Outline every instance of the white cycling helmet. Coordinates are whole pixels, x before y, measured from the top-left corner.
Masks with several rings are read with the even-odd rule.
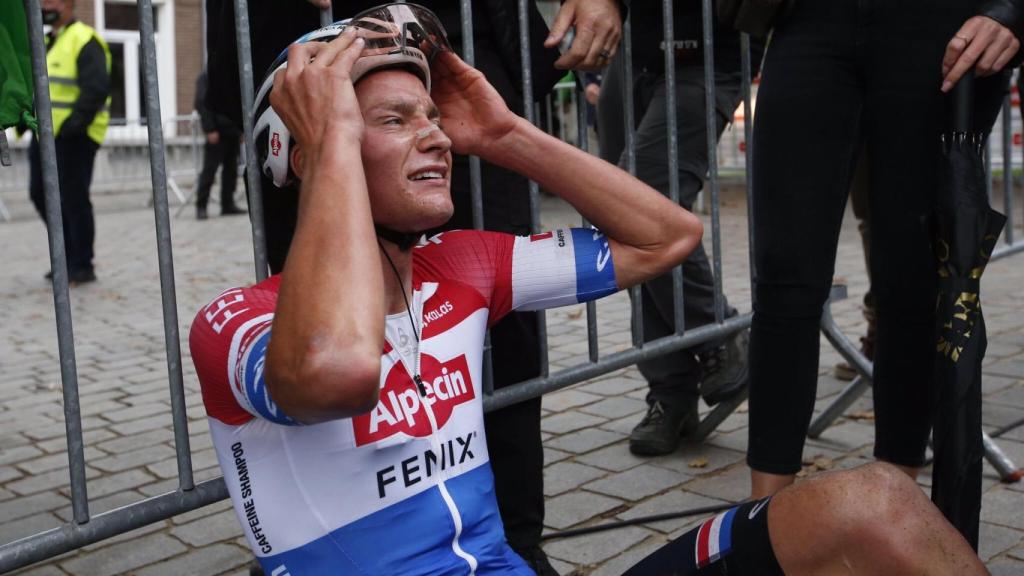
[[[435,55],[441,51],[451,50],[444,28],[430,10],[415,4],[401,3],[380,6],[306,34],[295,41],[292,45],[308,42],[329,42],[338,36],[348,27],[355,27],[366,43],[363,54],[354,65],[351,74],[353,83],[372,71],[388,68],[404,68],[418,75],[430,92],[430,65]],[[295,176],[290,167],[289,152],[293,142],[286,126],[269,102],[275,75],[288,66],[286,48],[271,65],[256,95],[254,135],[258,159],[263,172],[279,188],[293,182]]]

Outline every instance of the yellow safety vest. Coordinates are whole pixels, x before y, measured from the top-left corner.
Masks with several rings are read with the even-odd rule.
[[[81,50],[88,42],[95,38],[104,50],[108,75],[111,71],[112,59],[108,46],[92,27],[77,21],[65,26],[53,42],[47,53],[47,67],[49,79],[54,134],[59,136],[62,125],[70,116],[74,105],[80,94],[78,79],[77,60]],[[109,122],[109,109],[111,100],[109,94],[105,103],[89,125],[87,131],[88,136],[98,144],[102,144]]]

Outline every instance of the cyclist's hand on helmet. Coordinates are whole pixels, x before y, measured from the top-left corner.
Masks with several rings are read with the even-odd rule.
[[[464,62],[453,52],[446,51],[438,54],[432,67],[432,86],[431,97],[441,113],[441,124],[444,131],[451,140],[454,151],[460,154],[472,154],[486,157],[485,149],[513,130],[519,118],[507,106],[502,98],[479,70],[471,67]]]
[[[941,88],[942,92],[948,92],[957,82],[966,73],[973,67],[977,76],[988,76],[1001,71],[1016,54],[1020,46],[1020,41],[1008,28],[991,18],[979,15],[968,19],[954,35],[947,45],[942,64],[943,82]]]
[[[271,104],[286,125],[291,135],[307,154],[317,152],[326,134],[339,132],[343,138],[361,140],[363,131],[363,120],[350,75],[353,66],[362,51],[365,42],[355,34],[355,29],[348,29],[331,43],[311,42],[292,45],[289,49],[287,67],[276,75],[270,98]]]
[[[602,69],[609,64],[617,49],[622,30],[622,21],[618,0],[566,0],[559,9],[549,35],[543,45],[548,48],[559,46],[570,26],[575,26],[575,36],[570,47],[555,63],[556,68],[594,71]]]

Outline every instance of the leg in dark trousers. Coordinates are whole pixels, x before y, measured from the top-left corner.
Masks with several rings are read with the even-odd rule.
[[[90,198],[90,188],[94,162],[98,145],[86,136],[72,137],[59,137],[55,139],[55,144],[61,201],[64,241],[69,277],[73,281],[91,276],[93,272],[93,249],[95,234],[94,216]],[[43,190],[39,146],[34,139],[30,151],[31,172],[30,179],[30,197],[41,217],[46,221],[45,198]]]
[[[211,189],[215,180],[217,171],[224,159],[224,148],[221,141],[215,144],[208,141],[204,144],[203,165],[199,177],[196,199],[196,207],[202,209],[206,210]]]
[[[222,133],[222,138],[219,144],[222,148],[221,171],[221,203],[222,211],[226,208],[231,208],[235,207],[234,196],[237,185],[238,171],[238,161],[239,141],[238,137],[231,135]]]

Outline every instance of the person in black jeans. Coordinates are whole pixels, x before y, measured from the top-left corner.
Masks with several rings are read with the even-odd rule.
[[[509,545],[540,575],[556,574],[540,546],[544,515],[543,454],[540,431],[540,397],[485,414],[488,447],[498,503]],[[567,0],[560,10],[551,34],[533,2],[529,12],[534,101],[542,100],[564,73],[556,67],[594,67],[599,49],[610,56],[614,54],[621,24],[616,0]],[[484,0],[473,4],[475,63],[513,111],[521,112],[523,107],[517,4],[503,0]],[[249,0],[254,75],[257,86],[268,66],[291,41],[319,26],[318,6],[327,5],[326,1],[289,2]],[[242,124],[232,1],[209,0],[207,6],[210,95],[207,103],[214,111],[229,116],[238,126]],[[491,351],[495,390],[541,375],[537,313],[530,312],[511,313],[491,328]],[[516,234],[530,234],[529,189],[524,176],[481,161],[481,174],[485,229]],[[262,185],[268,258],[272,274],[282,270],[294,232],[298,205],[298,187],[278,188],[264,175]],[[454,154],[451,189],[456,214],[443,229],[473,229],[468,157]],[[416,2],[433,11],[447,30],[452,47],[461,51],[461,17],[458,3],[422,0]],[[356,2],[334,2],[334,14],[339,20],[379,4],[379,0],[360,0]],[[567,53],[560,56],[556,48],[566,27],[573,24],[590,29],[592,34],[580,34]]]
[[[740,392],[747,383],[747,330],[637,363],[649,385],[647,413],[630,434],[630,451],[641,456],[673,453],[681,438],[693,432],[699,423],[698,400],[701,395],[711,405]],[[636,113],[636,177],[668,196],[669,192],[669,167],[667,150],[666,87],[661,33],[663,18],[661,2],[634,3],[630,6],[633,29],[634,102]],[[703,43],[700,1],[680,2],[674,13],[676,111],[679,193],[680,204],[691,212],[708,170]],[[741,98],[741,61],[739,34],[716,20],[714,36],[717,139],[730,121]],[[601,157],[625,169],[623,110],[623,62],[620,54],[605,73],[598,109]],[[715,322],[713,272],[702,244],[683,262],[684,326],[686,330]],[[643,341],[650,341],[675,334],[672,275],[666,274],[641,285]],[[756,74],[763,52],[763,41],[752,40],[751,58]],[[738,313],[724,297],[724,318]]]
[[[196,214],[198,220],[205,220],[207,216],[207,206],[210,193],[218,168],[222,166],[221,177],[221,215],[231,215],[246,213],[234,204],[234,194],[237,183],[237,163],[240,132],[237,126],[224,116],[213,112],[206,104],[206,97],[208,89],[208,79],[205,70],[197,79],[194,107],[200,117],[201,126],[205,136],[203,164],[198,183],[196,202]]]
[[[857,153],[866,145],[869,180],[871,275],[877,313],[877,336],[874,363],[875,457],[902,467],[912,477],[923,463],[931,424],[936,276],[931,247],[931,216],[940,151],[939,138],[948,117],[944,95],[960,75],[977,63],[976,88],[975,130],[989,131],[1005,94],[1006,78],[998,73],[1018,50],[1022,24],[1019,2],[1008,0],[836,0],[828,2],[800,1],[776,27],[764,66],[754,127],[755,288],[750,350],[751,387],[748,456],[754,498],[766,496],[791,483],[801,464],[801,450],[813,407],[818,370],[819,322],[832,280],[840,226]]]

